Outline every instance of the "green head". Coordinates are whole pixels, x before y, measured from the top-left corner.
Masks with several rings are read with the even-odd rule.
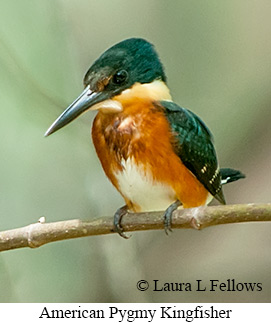
[[[103,53],[93,64],[89,69],[84,78],[84,84],[85,88],[81,95],[65,110],[46,132],[45,136],[49,135],[63,127],[72,121],[81,114],[87,110],[94,109],[96,104],[110,99],[119,94],[123,91],[130,88],[136,83],[146,84],[158,80],[166,82],[166,78],[163,67],[157,53],[152,44],[145,40],[140,38],[130,38],[114,45]]]

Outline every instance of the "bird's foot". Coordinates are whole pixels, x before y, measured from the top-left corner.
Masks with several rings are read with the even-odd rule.
[[[172,214],[178,207],[182,205],[182,203],[178,200],[177,200],[169,206],[166,210],[164,214],[164,226],[165,232],[168,236],[169,232],[172,232],[171,224],[172,220]]]
[[[113,223],[114,227],[114,231],[116,232],[122,237],[126,239],[130,238],[130,236],[128,236],[124,233],[123,226],[122,228],[121,223],[122,217],[128,213],[128,209],[127,205],[124,206],[118,209],[114,215],[114,221]]]

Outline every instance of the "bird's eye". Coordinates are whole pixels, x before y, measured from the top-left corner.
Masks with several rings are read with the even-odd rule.
[[[114,74],[112,79],[113,83],[119,85],[124,84],[128,77],[128,74],[126,70],[120,70],[118,71]]]

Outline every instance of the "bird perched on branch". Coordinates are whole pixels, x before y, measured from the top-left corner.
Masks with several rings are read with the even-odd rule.
[[[122,216],[129,212],[145,212],[165,210],[165,231],[171,230],[171,216],[173,211],[181,205],[185,208],[192,208],[208,204],[214,198],[224,205],[225,201],[221,185],[245,177],[241,172],[231,169],[219,169],[211,132],[199,117],[189,110],[181,107],[172,101],[163,67],[152,44],[141,38],[131,38],[118,43],[104,52],[93,64],[89,69],[84,78],[84,91],[56,120],[47,131],[45,137],[58,130],[72,121],[84,112],[90,110],[98,110],[92,129],[92,137],[95,148],[105,173],[112,183],[124,198],[126,205],[115,212],[114,221],[114,228],[121,236],[125,237],[121,223]]]

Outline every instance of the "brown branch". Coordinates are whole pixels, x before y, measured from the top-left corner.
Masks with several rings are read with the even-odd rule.
[[[113,221],[112,217],[103,217],[90,221],[72,220],[50,223],[45,223],[45,219],[41,218],[38,223],[31,224],[21,228],[0,232],[0,251],[25,247],[36,248],[41,246],[50,242],[81,237],[114,233],[113,228]],[[210,226],[221,224],[260,221],[271,221],[271,204],[249,204],[245,205],[234,205],[218,206],[202,207],[190,209],[179,209],[173,213],[172,224],[172,229],[188,228],[201,229]],[[129,214],[123,218],[122,224],[124,231],[157,230],[164,228],[163,219],[163,212]]]

